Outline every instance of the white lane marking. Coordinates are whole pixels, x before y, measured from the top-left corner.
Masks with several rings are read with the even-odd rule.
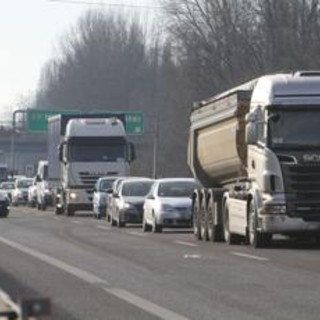
[[[83,224],[83,222],[76,220],[72,220],[71,222],[75,224]]]
[[[95,226],[97,229],[106,230],[111,230],[111,227],[103,226],[99,225],[95,225]]]
[[[192,247],[198,247],[198,245],[193,243],[183,241],[179,241],[178,240],[174,241],[174,243],[187,246]]]
[[[269,261],[269,259],[268,258],[252,255],[247,254],[238,252],[231,252],[231,255],[237,256],[241,257],[255,260],[260,261]]]
[[[15,249],[31,256],[37,259],[55,267],[68,273],[87,283],[101,286],[104,291],[112,295],[133,305],[138,308],[143,310],[149,313],[157,316],[164,320],[168,319],[179,320],[189,320],[189,319],[168,309],[167,309],[127,291],[119,288],[110,288],[106,286],[110,286],[107,281],[88,272],[68,264],[51,256],[42,253],[35,250],[12,241],[0,236],[0,242],[1,242]]]
[[[142,237],[146,237],[148,235],[146,233],[142,233],[133,231],[126,231],[127,234],[138,236]]]
[[[53,257],[42,253],[25,246],[19,244],[7,239],[0,236],[0,241],[11,247],[20,251],[49,264],[56,267],[85,281],[91,284],[98,284],[109,285],[106,281],[94,275],[76,267],[74,267],[64,262]]]
[[[200,259],[201,257],[201,255],[197,254],[184,254],[184,258],[187,259]]]
[[[103,288],[106,292],[115,296],[133,305],[137,306],[147,312],[154,315],[159,317],[159,318],[167,320],[167,319],[178,320],[187,320],[189,319],[165,308],[153,303],[152,302],[131,293],[125,290],[121,289],[115,289]]]

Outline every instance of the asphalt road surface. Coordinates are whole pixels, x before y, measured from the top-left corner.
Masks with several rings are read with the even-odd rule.
[[[143,233],[141,227],[111,228],[105,220],[95,220],[88,214],[79,214],[73,217],[57,216],[51,211],[42,212],[26,207],[12,208],[8,218],[0,220],[0,287],[15,299],[34,297],[47,297],[51,299],[53,308],[53,319],[78,320],[138,319],[178,319],[212,320],[231,319],[239,320],[268,319],[320,319],[320,248],[310,242],[295,242],[284,239],[277,239],[271,248],[256,250],[244,245],[235,246],[198,242],[194,238],[190,230],[164,230],[162,234]]]

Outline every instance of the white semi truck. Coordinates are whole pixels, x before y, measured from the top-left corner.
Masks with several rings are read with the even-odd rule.
[[[190,118],[191,123],[189,140],[188,163],[194,176],[202,183],[203,188],[195,191],[193,197],[193,222],[195,236],[199,239],[214,241],[225,241],[230,244],[238,243],[244,240],[255,247],[268,246],[274,234],[282,234],[294,237],[302,235],[320,240],[320,72],[303,71],[290,74],[278,74],[264,76],[194,105]]]
[[[55,186],[55,206],[56,214],[61,214],[65,213],[70,216],[77,211],[87,210],[92,211],[92,198],[94,185],[98,179],[103,176],[127,176],[130,172],[130,162],[133,161],[135,156],[133,144],[128,142],[123,122],[119,119],[114,117],[109,118],[105,118],[101,115],[89,114],[72,115],[64,114],[53,116],[48,119],[48,179],[50,184]]]

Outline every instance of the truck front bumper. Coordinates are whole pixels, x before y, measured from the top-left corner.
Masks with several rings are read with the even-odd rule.
[[[272,215],[264,216],[260,215],[258,219],[259,227],[262,232],[271,233],[289,234],[292,233],[315,232],[320,232],[320,222],[309,221],[305,221],[301,218],[294,218],[290,217],[285,214],[276,214]]]

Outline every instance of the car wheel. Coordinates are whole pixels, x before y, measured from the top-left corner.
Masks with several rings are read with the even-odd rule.
[[[146,221],[144,217],[143,220],[142,226],[143,232],[147,232],[151,231],[152,228]]]
[[[112,227],[117,225],[116,219],[115,221],[112,215],[110,216],[109,217],[110,224]]]
[[[67,216],[74,216],[74,210],[69,206],[67,206]]]
[[[162,225],[156,223],[155,218],[154,219],[152,227],[152,232],[155,233],[161,233],[162,231]]]

